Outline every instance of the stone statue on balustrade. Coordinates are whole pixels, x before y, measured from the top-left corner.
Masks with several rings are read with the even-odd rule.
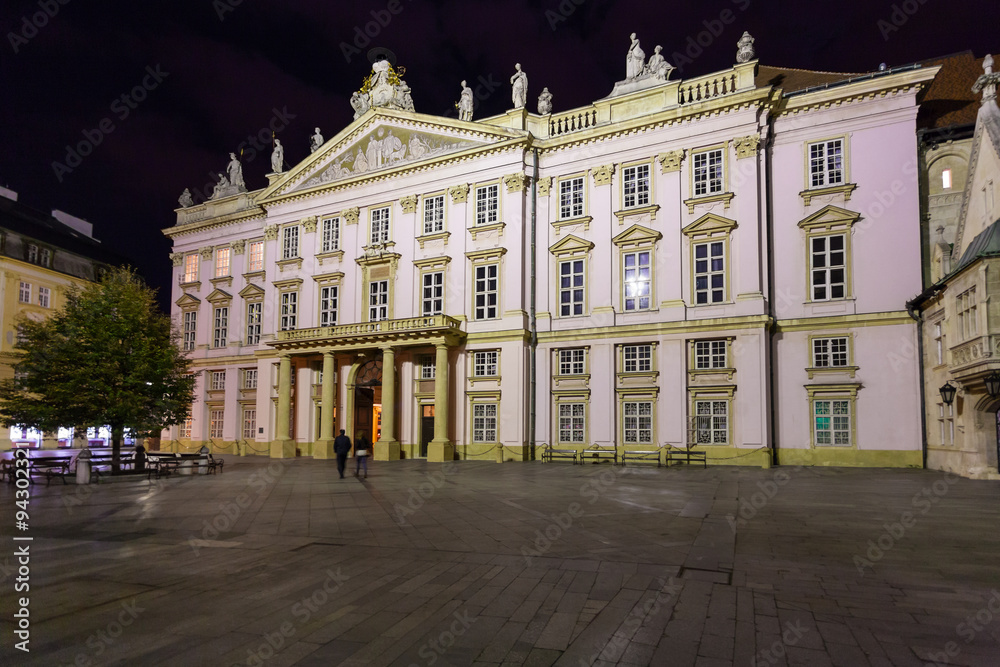
[[[756,53],[753,45],[755,40],[749,33],[748,31],[745,31],[738,42],[738,50],[736,60],[739,64],[750,62],[756,58]]]
[[[232,186],[245,190],[245,183],[243,177],[241,164],[235,153],[230,153],[230,161],[227,167],[229,177],[229,181]]]
[[[548,91],[547,87],[544,87],[542,92],[539,96],[538,101],[538,113],[541,115],[547,115],[552,113],[552,94]]]
[[[514,109],[520,109],[525,107],[526,103],[528,82],[526,73],[522,71],[520,63],[515,63],[516,72],[510,79],[512,86],[512,98]]]
[[[324,143],[324,139],[320,131],[320,127],[316,127],[314,135],[311,137],[310,152],[314,152],[318,150],[322,145]]]
[[[471,88],[467,86],[467,82],[464,79],[461,83],[462,90],[459,101],[456,105],[459,115],[459,120],[467,121],[471,121],[473,116],[474,106],[473,92]]]
[[[271,157],[271,168],[273,173],[280,173],[283,171],[284,159],[284,150],[279,139],[274,139],[274,146]]]
[[[194,204],[192,196],[188,188],[185,188],[178,200],[179,204],[181,208],[186,208],[191,206]]]
[[[645,61],[645,56],[644,52],[641,48],[635,32],[630,34],[631,43],[627,54],[626,65],[626,80],[631,80],[637,78],[643,74]]]
[[[654,49],[654,54],[650,57],[648,62],[645,67],[646,72],[661,81],[665,81],[669,79],[670,74],[674,68],[661,54],[662,46],[658,45]]]

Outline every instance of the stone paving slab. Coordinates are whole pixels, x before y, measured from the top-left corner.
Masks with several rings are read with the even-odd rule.
[[[30,488],[28,530],[15,529],[15,486],[0,484],[0,665],[377,665],[409,667],[413,665],[1000,665],[1000,482],[972,481],[932,471],[867,469],[619,468],[606,464],[373,462],[368,479],[337,479],[334,462],[228,457],[225,474]],[[15,612],[19,596],[30,595],[30,653],[14,649]],[[17,593],[17,547],[30,546],[30,591]]]

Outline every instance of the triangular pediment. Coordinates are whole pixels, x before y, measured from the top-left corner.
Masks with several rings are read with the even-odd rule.
[[[588,252],[594,247],[594,243],[580,238],[574,235],[570,235],[549,247],[549,253],[556,255],[563,255],[581,252]]]
[[[242,298],[246,299],[250,298],[263,297],[265,293],[265,290],[253,283],[249,283],[237,294]]]
[[[341,184],[416,166],[424,167],[429,162],[445,159],[478,149],[487,149],[506,142],[526,140],[527,132],[447,118],[387,109],[370,110],[265,189],[257,199],[258,203],[294,192],[306,191],[329,184]]]
[[[708,236],[719,233],[726,234],[738,226],[735,220],[732,220],[713,213],[708,213],[682,229],[682,233],[689,237],[704,236]]]
[[[618,246],[627,246],[651,244],[662,238],[662,233],[643,226],[636,224],[623,232],[612,239],[613,243]]]
[[[205,299],[211,303],[215,303],[228,301],[232,301],[232,295],[220,289],[214,289]]]
[[[1000,171],[1000,109],[983,106],[980,110],[972,142],[969,163],[962,204],[958,220],[958,228],[952,256],[957,261],[973,243],[976,237],[988,227],[997,217],[995,212],[985,210],[987,197],[983,196],[984,188],[992,187],[997,180],[997,175]],[[994,202],[1000,199],[994,195]]]
[[[799,227],[806,230],[823,229],[828,229],[845,226],[850,227],[861,219],[861,214],[857,212],[852,211],[831,205],[828,205],[797,223]]]
[[[175,304],[181,308],[198,306],[201,302],[201,300],[188,293],[185,293],[175,301]]]

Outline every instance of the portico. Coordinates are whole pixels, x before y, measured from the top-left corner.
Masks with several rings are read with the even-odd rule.
[[[372,440],[376,434],[368,432],[368,424],[358,423],[358,390],[363,387],[381,386],[381,431],[374,443],[374,460],[396,460],[401,458],[401,445],[398,438],[401,401],[413,399],[412,391],[407,388],[400,389],[397,354],[409,348],[434,347],[434,437],[427,447],[427,460],[440,462],[453,460],[455,451],[454,442],[449,436],[450,402],[449,350],[458,346],[464,337],[459,320],[443,315],[430,316],[278,332],[270,344],[278,353],[277,401],[274,437],[270,444],[270,457],[287,458],[296,456],[296,444],[293,435],[293,398],[292,379],[293,357],[322,355],[322,370],[319,437],[313,445],[313,455],[317,458],[333,458],[333,439],[337,429],[343,429],[354,439],[361,430]],[[338,366],[348,368],[342,393],[337,395]]]

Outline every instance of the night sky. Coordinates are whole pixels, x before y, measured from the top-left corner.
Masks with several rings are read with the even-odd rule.
[[[521,0],[505,2],[386,0],[335,2],[324,0],[172,0],[168,1],[4,0],[2,11],[0,133],[0,183],[18,192],[22,202],[43,210],[58,208],[93,222],[95,237],[139,267],[151,285],[169,293],[169,243],[160,230],[174,224],[178,195],[188,186],[199,202],[211,189],[210,172],[223,172],[230,152],[243,147],[244,172],[249,190],[264,187],[269,169],[270,128],[277,129],[289,164],[306,158],[311,131],[318,125],[328,140],[353,120],[349,99],[370,70],[367,54],[372,47],[390,49],[403,67],[418,113],[453,114],[463,78],[479,95],[476,119],[500,113],[511,106],[509,79],[519,61],[529,78],[528,109],[533,111],[543,85],[553,93],[555,113],[605,97],[624,75],[629,33],[635,30],[648,57],[659,43],[667,60],[679,68],[671,78],[688,78],[732,66],[743,29],[753,34],[761,64],[842,72],[872,71],[882,62],[895,66],[970,49],[979,57],[998,50],[995,0],[967,2],[935,0],[819,2],[784,0],[715,0],[683,3],[586,0]],[[268,140],[262,152],[257,137]]]

